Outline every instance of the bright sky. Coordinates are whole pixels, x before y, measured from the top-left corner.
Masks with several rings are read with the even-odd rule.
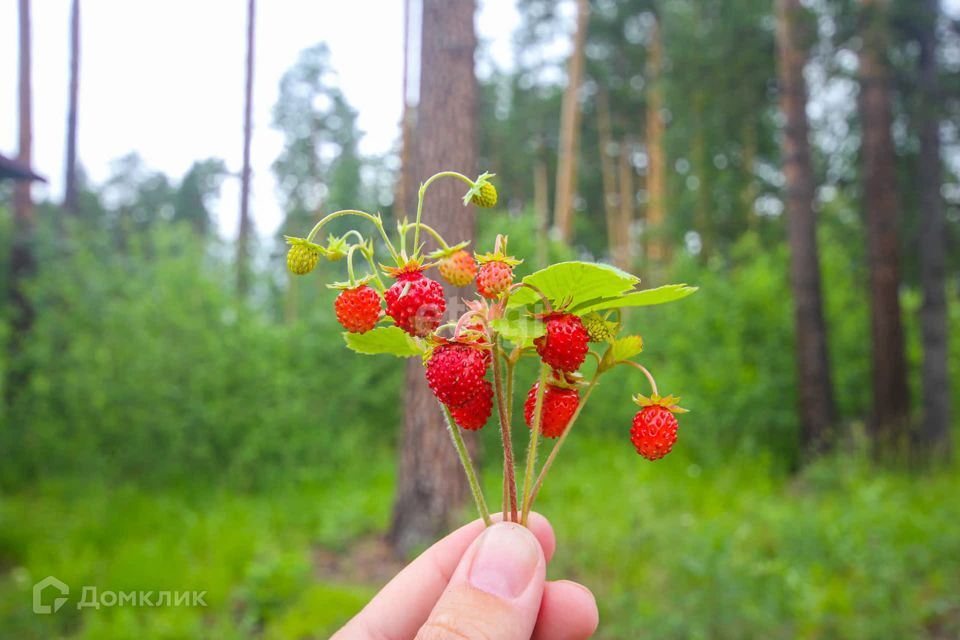
[[[168,0],[164,1],[82,0],[78,155],[91,180],[99,184],[110,175],[110,161],[136,150],[149,167],[179,179],[195,160],[219,156],[233,172],[241,168],[246,14],[246,0]],[[403,4],[402,0],[358,0],[342,1],[262,0],[257,3],[255,65],[252,209],[259,233],[271,233],[282,219],[270,166],[282,148],[282,136],[270,127],[272,107],[277,98],[280,77],[295,61],[300,51],[320,41],[327,42],[346,97],[359,112],[359,127],[367,133],[360,148],[368,154],[386,153],[397,138],[402,99]],[[32,1],[34,167],[51,182],[34,187],[35,198],[62,198],[68,75],[69,0]],[[5,43],[0,62],[0,152],[14,157],[17,146],[17,2],[0,2],[0,42]],[[518,19],[513,0],[480,0],[476,27],[500,65],[512,60],[511,35]],[[239,198],[239,180],[227,179],[216,212],[220,227],[231,238],[235,232]]]

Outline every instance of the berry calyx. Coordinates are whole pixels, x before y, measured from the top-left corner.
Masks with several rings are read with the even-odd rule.
[[[300,238],[287,237],[287,242],[291,245],[287,255],[287,262],[288,270],[294,274],[299,275],[305,275],[313,271],[319,261],[321,251],[320,247],[304,239]]]
[[[567,427],[579,403],[579,391],[575,388],[568,388],[548,383],[544,389],[540,429],[542,434],[549,438],[559,437]],[[529,391],[524,406],[524,415],[526,424],[529,428],[533,428],[537,393],[540,381],[536,381]]]
[[[634,417],[631,432],[631,439],[637,452],[642,456],[652,461],[657,460],[670,453],[677,439],[678,422],[674,414],[687,411],[676,405],[679,399],[672,396],[660,397],[655,393],[650,398],[639,395],[635,396],[634,401],[643,407]]]
[[[555,369],[568,372],[574,372],[580,367],[586,358],[589,337],[581,319],[573,314],[558,312],[546,314],[543,320],[546,326],[546,333],[533,341],[537,351],[544,363]]]
[[[357,287],[344,289],[335,300],[335,310],[337,319],[346,330],[352,333],[364,333],[373,329],[382,315],[380,295],[374,289],[364,284]]]
[[[470,399],[463,406],[450,408],[451,413],[457,425],[464,429],[473,431],[481,429],[486,423],[491,415],[493,403],[493,388],[490,382],[482,379],[481,385]]]
[[[452,409],[466,405],[481,389],[490,359],[489,350],[474,342],[444,340],[433,349],[426,364],[426,378],[430,388],[438,400]]]
[[[386,270],[397,280],[385,293],[386,312],[394,321],[396,325],[412,336],[425,337],[434,331],[440,323],[446,308],[442,286],[437,282],[423,276],[423,267],[418,261],[411,261],[400,267]]]
[[[438,263],[438,270],[441,276],[450,284],[457,287],[464,287],[471,283],[477,275],[477,265],[472,255],[468,252],[461,249],[442,259]]]

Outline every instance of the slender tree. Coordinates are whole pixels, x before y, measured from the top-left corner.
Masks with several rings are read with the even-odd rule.
[[[662,72],[663,60],[663,45],[659,20],[654,23],[650,38],[647,62],[647,95],[646,128],[648,158],[647,181],[648,200],[646,210],[647,247],[649,263],[655,274],[667,257],[663,228],[666,216],[666,203],[667,185],[666,178],[665,127],[661,113],[664,105]]]
[[[252,232],[252,222],[249,208],[251,175],[250,156],[252,133],[252,96],[254,65],[255,25],[255,0],[248,0],[247,15],[247,38],[243,146],[243,162],[241,180],[241,195],[237,250],[237,264],[238,290],[242,295],[247,291],[249,284],[249,245]]]
[[[617,238],[614,255],[614,264],[624,269],[631,269],[633,260],[632,249],[631,231],[635,217],[636,192],[634,186],[634,179],[635,171],[631,158],[633,150],[633,144],[629,138],[625,137],[619,142],[618,177],[619,187],[618,208],[616,220]]]
[[[780,104],[786,123],[781,142],[783,169],[786,180],[787,233],[790,250],[790,277],[793,296],[802,446],[806,453],[820,453],[830,445],[835,409],[828,355],[826,323],[824,319],[814,205],[815,185],[808,135],[809,129],[806,112],[807,92],[803,73],[807,58],[806,38],[802,28],[804,11],[800,0],[777,0],[776,7],[780,95]]]
[[[604,209],[607,237],[608,250],[611,257],[615,257],[618,240],[618,233],[617,224],[619,213],[618,207],[617,176],[611,151],[613,147],[611,119],[608,92],[602,88],[598,91],[596,104],[598,137]]]
[[[864,19],[860,57],[860,115],[862,126],[862,146],[863,184],[869,271],[870,275],[873,407],[870,422],[870,430],[878,457],[889,457],[906,444],[906,436],[909,426],[909,400],[904,337],[899,296],[900,271],[898,243],[899,211],[895,164],[896,159],[891,130],[892,119],[888,69],[885,57],[889,38],[887,24],[887,0],[862,0]]]
[[[12,365],[9,370],[5,393],[9,404],[21,386],[23,375],[16,358],[32,325],[34,312],[24,288],[25,281],[35,272],[35,260],[32,248],[33,232],[35,224],[35,210],[31,199],[30,179],[15,182],[13,203],[14,213],[14,237],[10,255],[9,288],[12,310],[12,329],[9,346]],[[30,167],[32,159],[32,134],[30,5],[29,0],[19,0],[19,36],[18,99],[19,139],[18,160],[22,167]]]
[[[451,168],[470,175],[475,172],[475,117],[477,91],[474,69],[476,38],[473,24],[475,9],[474,0],[422,0],[420,92],[413,152],[415,175],[422,179],[438,171]],[[441,411],[428,387],[419,360],[408,363],[404,423],[397,493],[389,538],[398,550],[405,551],[435,536],[447,526],[450,515],[468,496],[469,489],[445,429]],[[425,217],[444,237],[472,239],[474,228],[473,207],[464,208],[461,201],[462,183],[442,181],[432,186],[424,210]],[[458,301],[467,294],[462,291],[445,286],[448,313],[457,311]],[[417,190],[411,189],[411,197],[415,197]]]
[[[80,0],[72,0],[71,8],[70,27],[69,100],[67,122],[64,209],[75,216],[77,212],[77,127],[80,39],[79,23],[80,19]]]
[[[569,243],[573,236],[573,211],[577,182],[577,172],[581,111],[579,99],[579,90],[583,79],[584,53],[589,14],[588,0],[577,0],[577,20],[573,38],[573,47],[568,66],[567,86],[563,98],[560,129],[560,145],[558,159],[554,223],[562,240]]]
[[[948,376],[948,353],[947,306],[945,292],[946,257],[945,242],[945,222],[941,191],[940,124],[940,93],[936,55],[937,37],[938,0],[922,0],[919,4],[920,17],[918,65],[921,101],[919,115],[920,152],[917,159],[917,171],[920,202],[920,275],[923,292],[923,303],[919,311],[923,349],[923,360],[921,374],[923,394],[923,420],[916,444],[919,453],[933,459],[948,459],[952,452],[950,429],[950,388]]]

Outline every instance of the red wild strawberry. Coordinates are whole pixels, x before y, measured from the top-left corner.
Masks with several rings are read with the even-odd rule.
[[[477,265],[472,255],[466,251],[461,249],[449,256],[440,260],[438,264],[438,270],[440,274],[447,282],[456,287],[464,287],[471,283],[477,275]]]
[[[393,319],[395,324],[412,336],[423,337],[433,332],[440,323],[445,309],[445,303],[442,286],[438,283],[423,276],[423,268],[418,262],[412,262],[400,268],[390,270],[391,275],[398,280],[385,292],[386,312]]]
[[[635,397],[635,402],[643,407],[634,417],[631,432],[631,439],[638,453],[642,456],[652,461],[660,459],[670,452],[677,439],[678,423],[674,413],[681,413],[687,411],[676,404],[680,399],[669,396],[662,398],[655,394],[648,398],[639,395]]]
[[[477,289],[481,296],[488,299],[496,299],[513,284],[513,267],[504,262],[495,260],[484,263],[480,268],[477,278]]]
[[[452,409],[462,407],[471,400],[482,386],[489,362],[488,351],[474,344],[462,342],[445,342],[434,349],[426,365],[426,377],[431,390],[440,401]]]
[[[493,388],[490,382],[482,379],[480,388],[476,390],[473,396],[463,406],[450,408],[451,413],[457,425],[466,430],[478,430],[486,424],[491,414],[493,403]]]
[[[553,313],[548,315],[543,319],[546,325],[546,333],[533,341],[539,354],[545,364],[562,371],[571,372],[576,371],[586,358],[589,336],[580,318],[574,315],[566,313]]]
[[[360,286],[343,290],[338,296],[335,302],[335,310],[338,321],[348,331],[354,333],[364,333],[373,329],[376,325],[381,315],[381,300],[379,294],[373,289],[365,284]]]
[[[543,396],[542,404],[541,433],[548,438],[555,438],[561,435],[569,423],[579,403],[579,391],[574,388],[566,388],[547,383]],[[524,414],[527,427],[533,428],[537,392],[539,385],[539,380],[531,387],[524,405]]]

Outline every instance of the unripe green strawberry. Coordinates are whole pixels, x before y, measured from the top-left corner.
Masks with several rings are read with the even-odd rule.
[[[309,273],[317,266],[320,256],[320,251],[316,246],[304,240],[292,243],[287,255],[287,265],[290,272],[299,275],[304,275]]]
[[[493,184],[486,182],[480,186],[479,192],[475,194],[471,197],[471,202],[480,207],[485,208],[491,208],[496,205],[498,198],[497,191]]]
[[[575,388],[566,388],[547,383],[543,394],[540,430],[545,437],[552,438],[559,437],[567,427],[579,403],[579,391]],[[539,387],[539,380],[530,389],[524,405],[524,413],[525,421],[528,427],[533,428],[537,392]]]
[[[477,265],[472,255],[468,252],[461,249],[439,261],[437,266],[440,274],[447,282],[456,287],[464,287],[471,283],[477,275]]]
[[[343,290],[338,296],[335,302],[335,310],[338,321],[348,332],[361,334],[374,329],[382,313],[380,296],[375,290],[368,286],[362,285],[357,287]]]
[[[451,413],[457,425],[466,430],[478,430],[486,424],[491,414],[493,403],[493,388],[490,382],[482,379],[481,385],[470,399],[463,406],[450,408]]]
[[[610,340],[615,337],[619,329],[619,323],[608,321],[603,316],[596,312],[592,312],[583,317],[582,321],[591,342],[605,342]]]

